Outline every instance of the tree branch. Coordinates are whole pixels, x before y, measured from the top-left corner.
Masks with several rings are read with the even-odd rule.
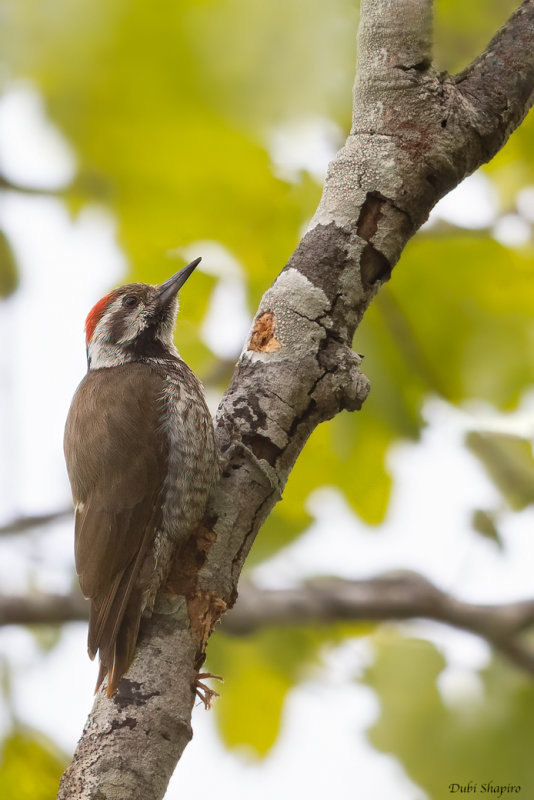
[[[59,520],[74,516],[72,508],[66,509],[60,509],[56,511],[37,515],[26,515],[18,517],[0,526],[0,536],[6,535],[11,535],[25,532],[34,528],[45,526]]]
[[[113,698],[98,695],[73,761],[62,781],[59,798],[123,800],[132,796],[159,799],[190,736],[189,720],[194,696],[194,674],[203,662],[207,641],[217,619],[236,601],[238,577],[255,536],[280,495],[294,463],[314,428],[340,411],[359,409],[368,391],[368,382],[359,371],[360,359],[350,349],[354,332],[378,289],[389,278],[405,244],[423,222],[437,201],[500,147],[532,103],[534,47],[531,13],[534,0],[527,1],[462,81],[437,73],[430,64],[430,0],[362,0],[357,80],[355,84],[353,125],[346,143],[329,168],[320,205],[306,235],[261,302],[251,332],[215,420],[223,465],[222,476],[203,524],[178,555],[169,586],[175,597],[162,597],[159,612],[144,623],[135,661]],[[503,92],[470,93],[480,80],[506,83]],[[511,92],[513,109],[503,117],[503,95]],[[513,37],[517,51],[508,68],[504,62]],[[513,72],[520,61],[522,65],[515,89]],[[171,716],[177,721],[170,732]]]
[[[524,117],[534,101],[534,1],[525,0],[522,4],[492,40],[484,52],[463,71],[452,78],[464,101],[462,110],[467,122],[472,125],[474,136],[479,138],[471,143],[474,151],[472,170],[493,157]],[[470,137],[467,129],[465,137]]]
[[[0,626],[7,625],[55,625],[69,622],[84,621],[88,620],[89,612],[89,603],[82,595],[80,591],[74,591],[70,594],[54,594],[38,592],[32,592],[25,595],[0,595]]]
[[[364,580],[348,580],[337,578],[317,578],[295,588],[279,590],[262,590],[250,584],[241,585],[239,600],[222,621],[221,630],[233,635],[244,636],[269,626],[300,626],[328,624],[341,620],[356,621],[376,621],[424,618],[438,621],[481,636],[520,667],[534,675],[534,652],[524,644],[520,635],[534,625],[534,599],[501,604],[474,604],[461,601],[438,588],[420,574],[405,571]],[[88,619],[89,604],[78,591],[68,595],[37,594],[18,597],[0,597],[0,625],[15,624],[59,624],[69,621],[79,621]]]
[[[225,618],[223,628],[231,633],[242,635],[269,625],[316,625],[340,620],[365,621],[402,620],[420,618],[435,620],[478,635],[485,639],[519,667],[534,675],[534,651],[523,642],[520,635],[534,624],[534,599],[502,604],[475,604],[464,602],[442,591],[421,575],[410,571],[400,571],[365,580],[350,581],[338,578],[316,579],[296,588],[272,591],[264,591],[248,586],[240,591],[240,598],[234,609]]]

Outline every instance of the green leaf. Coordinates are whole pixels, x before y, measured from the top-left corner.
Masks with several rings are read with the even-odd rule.
[[[469,781],[478,784],[478,794],[482,794],[482,784],[493,780],[493,785],[519,784],[523,795],[534,783],[534,764],[532,757],[534,738],[532,719],[534,712],[534,686],[528,677],[500,661],[495,661],[481,673],[482,693],[464,691],[445,706],[437,687],[437,680],[445,665],[444,658],[433,645],[420,639],[404,638],[392,631],[382,629],[375,639],[375,664],[368,669],[364,681],[376,691],[380,704],[380,716],[369,732],[369,738],[376,748],[399,759],[410,778],[435,800],[449,800],[451,782],[467,785]],[[487,789],[488,796],[498,796]]]
[[[312,490],[325,485],[340,487],[352,507],[364,520],[372,524],[382,522],[386,509],[392,482],[384,463],[385,453],[392,440],[392,432],[375,413],[375,409],[366,403],[359,414],[342,413],[330,421],[319,426],[313,433],[297,462],[288,482],[287,492],[294,502],[304,502]]]
[[[243,0],[225,0],[219,3],[184,0],[179,4],[164,1],[157,11],[145,0],[81,0],[74,5],[63,0],[50,0],[45,9],[31,0],[21,0],[10,20],[9,35],[3,37],[3,53],[14,75],[32,79],[43,93],[49,113],[76,151],[80,169],[69,200],[73,208],[79,208],[81,197],[107,205],[118,220],[118,239],[131,263],[129,278],[157,282],[170,273],[167,252],[200,240],[216,240],[225,246],[247,269],[252,307],[296,245],[300,228],[312,216],[321,188],[305,174],[296,186],[275,178],[267,148],[270,128],[282,113],[315,115],[324,104],[344,107],[352,79],[353,35],[334,12],[355,14],[347,0],[337,0],[327,8],[318,0],[303,18],[299,2],[250,5]],[[206,298],[199,289],[194,318],[199,320]],[[300,30],[291,47],[270,46]],[[323,48],[309,49],[313,38],[320,38]],[[248,65],[236,75],[236,65]],[[332,47],[325,49],[326,35]]]
[[[279,733],[284,702],[288,691],[312,669],[320,664],[323,649],[352,636],[367,635],[374,625],[339,623],[315,628],[268,628],[244,638],[229,636],[219,631],[211,638],[208,650],[208,662],[210,671],[223,677],[221,696],[215,705],[216,722],[221,736],[227,747],[239,750],[249,756],[264,757],[274,744]]]
[[[472,524],[474,529],[483,536],[495,542],[501,550],[504,548],[504,544],[496,523],[496,513],[481,509],[477,509],[473,512],[472,519]]]
[[[375,315],[380,315],[382,323],[390,331],[389,362],[385,360],[385,368],[393,373],[392,382],[398,378],[399,366],[403,364],[404,378],[398,384],[400,393],[406,392],[401,383],[408,382],[413,392],[433,391],[458,404],[469,399],[483,399],[502,409],[514,408],[523,391],[534,382],[534,351],[530,344],[534,335],[534,288],[531,253],[507,249],[487,238],[466,236],[436,240],[420,238],[410,243],[395,270],[387,293],[393,295],[396,318],[392,318],[389,308],[377,303],[367,313],[362,326],[370,336],[378,324]]]
[[[15,256],[9,242],[4,233],[0,229],[0,297],[4,298],[7,297],[15,291],[18,285],[19,279]]]
[[[220,697],[215,706],[216,720],[219,731],[226,745],[258,757],[265,756],[274,743],[278,734],[284,698],[292,683],[290,677],[269,658],[265,658],[264,650],[251,639],[235,640],[229,642],[218,633],[210,644],[209,653],[209,669],[216,674],[222,674],[224,681]]]
[[[440,0],[435,6],[435,42],[436,60],[439,66],[453,72],[461,70],[486,47],[497,31],[517,8],[518,4],[515,0],[470,0],[469,4],[461,0]]]
[[[45,5],[31,0],[19,0],[0,34],[7,75],[33,81],[43,94],[49,114],[75,150],[80,170],[67,198],[72,210],[92,201],[107,205],[116,219],[119,242],[129,260],[127,280],[161,281],[177,267],[167,254],[205,239],[221,243],[243,267],[251,310],[289,256],[318,201],[321,187],[304,169],[295,184],[277,178],[272,161],[272,131],[279,125],[327,118],[346,128],[349,121],[357,7],[351,0],[309,0],[304,16],[300,0],[252,3],[241,0],[160,2],[157,14],[148,0],[50,0]],[[279,506],[255,545],[254,556],[258,561],[294,539],[310,521],[304,505],[311,491],[327,483],[340,488],[356,513],[369,524],[383,521],[392,485],[384,457],[397,439],[417,439],[421,426],[421,408],[428,393],[436,393],[456,404],[476,397],[510,409],[534,379],[534,293],[530,251],[512,252],[481,236],[454,238],[419,238],[409,245],[388,286],[381,290],[357,334],[355,348],[363,353],[373,391],[358,415],[341,415],[315,432],[299,460]],[[481,49],[515,7],[515,0],[442,0],[437,6],[436,33],[439,62],[451,69],[460,69]],[[207,310],[214,279],[200,272],[184,296],[177,340],[182,355],[202,377],[215,373],[215,358],[199,339],[199,327]],[[534,176],[531,155],[534,144],[534,119],[529,118],[490,167],[510,196]]]
[[[256,538],[245,565],[246,569],[252,568],[273,555],[284,547],[288,546],[292,542],[307,529],[312,520],[311,516],[305,511],[302,500],[293,500],[291,490],[284,492],[284,499],[269,515]]]
[[[521,189],[534,183],[534,162],[532,158],[532,149],[534,141],[534,115],[529,114],[516,131],[514,131],[506,144],[483,169],[491,178],[499,193],[501,204],[501,211],[506,212],[514,212],[516,196]]]
[[[371,382],[371,392],[361,412],[355,415],[340,415],[330,425],[335,435],[329,445],[321,432],[322,452],[313,449],[313,437],[302,459],[310,458],[306,478],[308,486],[314,486],[314,464],[325,463],[321,476],[328,475],[333,484],[341,486],[355,511],[368,522],[381,522],[386,511],[390,481],[383,463],[389,445],[398,438],[416,438],[421,424],[420,412],[426,395],[435,393],[457,404],[473,399],[482,399],[504,409],[512,408],[534,380],[534,355],[530,343],[534,337],[534,287],[529,254],[509,250],[486,238],[466,236],[431,240],[422,238],[411,243],[394,272],[391,284],[385,287],[367,312],[355,340],[355,348],[365,356],[363,367]],[[533,458],[522,445],[522,477],[515,473],[508,491],[528,498],[532,495],[533,473],[527,466]],[[516,473],[519,468],[519,453],[515,453]],[[330,460],[325,454],[329,447],[333,450]],[[295,472],[304,471],[298,462]]]
[[[51,651],[60,641],[62,633],[62,625],[46,625],[36,624],[34,625],[27,625],[26,628],[33,636],[38,647],[44,653]]]
[[[530,442],[515,436],[492,433],[470,432],[466,437],[466,444],[482,463],[490,477],[499,489],[510,507],[515,510],[520,510],[534,502],[534,459]]]
[[[66,757],[43,735],[35,731],[19,729],[3,741],[0,764],[0,795],[3,800],[53,800],[56,796],[60,777],[66,764]]]
[[[385,455],[395,436],[395,431],[388,426],[372,406],[366,403],[359,414],[342,413],[315,429],[298,459],[285,487],[282,500],[263,525],[251,552],[252,564],[257,563],[291,542],[307,528],[312,519],[305,509],[306,502],[311,492],[326,485],[339,488],[343,492],[351,507],[362,519],[370,524],[379,524],[384,519],[390,494],[392,481],[385,465]]]

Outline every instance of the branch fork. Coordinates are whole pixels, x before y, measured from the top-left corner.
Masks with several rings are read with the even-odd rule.
[[[534,0],[526,0],[478,58],[458,77],[438,74],[431,65],[432,0],[362,0],[352,129],[346,143],[329,168],[320,205],[303,240],[261,302],[252,332],[216,416],[217,435],[223,457],[241,446],[246,457],[227,460],[202,527],[210,530],[209,546],[202,550],[189,578],[189,593],[203,593],[230,608],[236,600],[238,578],[257,531],[279,498],[292,467],[315,426],[343,408],[359,408],[368,391],[368,381],[359,371],[359,359],[350,353],[353,335],[371,300],[390,275],[408,239],[427,218],[432,207],[448,191],[498,151],[532,105],[534,94]],[[145,622],[136,659],[116,696],[107,700],[99,693],[71,765],[64,775],[58,797],[62,800],[126,800],[134,796],[159,800],[191,734],[189,721],[194,698],[193,686],[198,667],[204,658],[205,630],[184,599],[180,614],[156,616]],[[118,712],[127,706],[129,722],[117,728]]]

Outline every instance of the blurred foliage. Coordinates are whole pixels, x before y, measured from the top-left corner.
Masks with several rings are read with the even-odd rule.
[[[53,743],[40,733],[28,729],[20,728],[11,733],[1,744],[0,763],[0,797],[4,800],[51,800],[56,797],[60,777],[65,767],[66,757],[56,749]]]
[[[294,180],[284,180],[276,167],[273,134],[299,122],[314,130],[326,120],[335,123],[330,148],[338,147],[349,124],[356,41],[357,2],[350,0],[251,0],[45,0],[2,0],[0,92],[11,90],[29,80],[42,94],[49,115],[70,143],[79,163],[76,178],[62,195],[73,216],[88,203],[106,205],[117,220],[118,238],[130,264],[125,279],[159,282],[179,266],[168,257],[204,240],[223,245],[243,268],[250,312],[292,251],[321,194],[318,181],[303,168]],[[503,410],[513,408],[534,378],[534,296],[531,247],[513,251],[480,234],[435,237],[431,230],[411,244],[358,331],[355,347],[365,355],[364,368],[372,382],[372,393],[359,415],[342,414],[315,431],[288,482],[284,496],[254,546],[251,563],[260,562],[302,532],[311,521],[304,504],[311,491],[327,482],[342,489],[354,510],[368,523],[380,523],[386,513],[391,486],[385,460],[390,445],[400,438],[418,438],[424,399],[432,392],[457,405],[476,398]],[[532,689],[519,677],[495,663],[482,677],[488,703],[455,711],[444,706],[435,685],[444,660],[429,643],[393,639],[378,645],[377,661],[366,677],[382,700],[382,715],[371,735],[376,746],[401,758],[409,774],[435,798],[445,796],[447,783],[465,777],[483,780],[483,764],[495,764],[491,777],[528,782]],[[210,670],[224,674],[224,701],[217,705],[218,724],[226,742],[264,755],[276,738],[285,694],[328,645],[364,629],[341,626],[317,631],[266,631],[244,640],[217,635],[209,647]],[[483,47],[519,2],[514,0],[436,0],[436,58],[439,69],[462,70]],[[32,734],[15,733],[5,742],[0,777],[1,798],[53,797],[62,759]],[[513,509],[531,501],[533,463],[527,444],[493,437],[489,456],[486,436],[468,441]],[[533,182],[534,116],[529,117],[488,167],[503,211],[513,210],[518,190]],[[216,281],[202,272],[184,299],[179,348],[189,364],[203,376],[217,373],[216,360],[198,334]],[[0,297],[16,287],[16,264],[7,240],[0,236]],[[497,536],[491,512],[478,511],[473,522],[486,535]]]
[[[454,238],[417,237],[408,246],[390,284],[384,287],[366,314],[355,338],[355,349],[365,354],[363,368],[371,381],[372,393],[358,415],[343,413],[314,432],[288,481],[283,502],[269,523],[272,527],[285,520],[307,524],[306,518],[297,516],[308,493],[326,482],[341,488],[355,511],[368,523],[380,523],[386,512],[391,482],[384,463],[388,447],[399,437],[416,439],[422,423],[420,414],[425,398],[432,392],[457,405],[469,399],[486,400],[502,410],[514,408],[524,391],[534,383],[534,288],[531,252],[507,249],[488,237],[462,236]],[[519,507],[509,496],[520,493],[523,504],[534,501],[534,464],[530,444],[503,437],[491,438],[500,442],[493,469],[487,469],[500,490],[507,495],[513,509]]]
[[[217,726],[226,745],[250,756],[263,757],[274,744],[280,728],[283,705],[287,693],[293,686],[321,664],[321,657],[325,650],[349,637],[367,635],[374,627],[373,623],[338,623],[317,628],[307,627],[268,628],[242,638],[228,635],[217,631],[210,641],[208,657],[209,669],[212,673],[225,676],[221,691],[225,700],[215,704]]]
[[[445,69],[452,73],[460,72],[483,49],[511,14],[520,4],[519,0],[471,0],[467,3],[460,0],[438,0],[434,3],[435,15],[435,57],[438,68]],[[524,185],[534,182],[534,165],[532,157],[532,144],[534,136],[534,116],[530,114],[511,138],[506,147],[501,150],[485,169],[495,180],[499,193],[502,211],[513,211],[516,194]]]
[[[449,785],[453,783],[466,784],[470,781],[478,784],[478,794],[482,793],[480,784],[492,781],[494,785],[520,784],[523,795],[534,782],[534,763],[532,759],[534,740],[532,717],[534,710],[534,684],[527,677],[499,660],[494,660],[480,674],[480,692],[454,685],[447,695],[450,699],[445,703],[439,690],[438,679],[445,666],[445,659],[431,643],[418,639],[401,637],[393,631],[382,629],[375,639],[376,662],[367,671],[364,681],[377,693],[380,704],[380,716],[369,732],[369,738],[376,748],[399,758],[411,780],[423,788],[433,800],[443,800],[450,797]],[[497,796],[487,791],[488,796]]]
[[[14,255],[10,245],[4,233],[0,229],[0,298],[5,298],[14,292],[18,284],[18,272]]]
[[[521,438],[493,433],[471,432],[466,436],[466,443],[470,450],[480,459],[493,481],[498,487],[510,507],[515,510],[522,510],[528,505],[534,503],[534,460],[531,443]]]
[[[496,513],[482,509],[477,509],[473,512],[472,519],[472,524],[474,529],[483,536],[495,542],[500,550],[504,549],[503,541],[497,525]]]
[[[27,625],[26,629],[33,637],[37,645],[42,653],[46,653],[55,648],[61,639],[62,629],[62,625]]]
[[[520,251],[506,248],[489,238],[475,235],[450,238],[416,238],[409,244],[392,280],[369,310],[356,338],[356,348],[371,355],[367,369],[374,388],[386,379],[401,395],[397,402],[405,408],[401,415],[387,392],[382,391],[374,402],[383,404],[382,415],[395,413],[395,429],[405,435],[411,432],[406,420],[413,421],[423,393],[433,392],[456,404],[472,399],[486,400],[501,410],[515,408],[522,392],[534,382],[534,355],[530,343],[534,334],[534,294],[532,253],[530,248]],[[380,334],[380,352],[374,351]]]
[[[327,119],[339,126],[339,140],[329,142],[333,151],[349,125],[358,9],[354,0],[277,0],[268,4],[238,0],[184,0],[180,4],[142,0],[47,0],[3,0],[6,21],[0,40],[11,80],[5,88],[27,79],[41,90],[49,114],[71,144],[78,159],[78,172],[65,197],[73,214],[87,202],[106,204],[117,218],[119,242],[130,260],[127,279],[159,282],[177,266],[168,259],[194,244],[212,240],[224,246],[244,269],[250,312],[292,251],[317,202],[321,187],[304,169],[293,181],[278,178],[272,134],[298,122],[314,127]],[[509,409],[533,379],[532,321],[531,253],[506,250],[487,237],[415,240],[357,333],[356,348],[366,355],[365,367],[372,381],[372,394],[360,415],[342,415],[314,433],[288,484],[282,504],[273,513],[252,557],[261,560],[300,534],[310,522],[304,504],[308,494],[326,480],[343,490],[354,510],[368,523],[380,523],[386,512],[392,482],[384,462],[389,445],[400,437],[416,439],[421,427],[421,409],[425,396],[432,391],[455,403],[478,397]],[[515,0],[442,0],[436,4],[436,59],[439,67],[459,71],[479,52],[515,7]],[[203,376],[217,375],[216,360],[199,336],[215,279],[200,272],[185,300],[180,329],[180,349],[185,359]],[[520,128],[492,167],[505,204],[530,179],[532,138],[531,122]]]
[[[434,4],[434,26],[435,32],[434,57],[438,68],[454,73],[459,72],[484,49],[496,32],[506,21],[510,15],[520,4],[515,0],[470,0],[469,4],[458,0],[437,0]]]
[[[499,490],[503,501],[500,508],[475,510],[472,519],[474,529],[479,533],[496,542],[500,549],[504,549],[504,545],[499,529],[500,520],[506,510],[520,511],[534,503],[534,457],[531,441],[518,436],[493,432],[471,431],[465,437],[466,446],[477,458],[494,484]]]

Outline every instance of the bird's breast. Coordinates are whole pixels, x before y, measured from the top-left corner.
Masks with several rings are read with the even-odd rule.
[[[167,376],[162,395],[162,429],[168,439],[168,465],[165,489],[164,512],[164,526],[170,536],[179,540],[199,522],[204,512],[209,493],[218,475],[218,461],[212,420],[204,398],[201,385],[194,375],[188,371],[180,375],[178,381],[175,375]]]

